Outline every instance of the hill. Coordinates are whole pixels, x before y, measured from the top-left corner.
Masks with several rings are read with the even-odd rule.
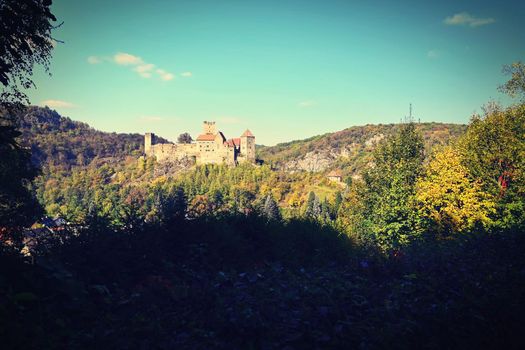
[[[21,142],[24,146],[31,148],[34,163],[41,166],[49,166],[67,170],[75,166],[87,166],[93,161],[97,164],[104,163],[120,163],[127,157],[137,157],[143,154],[143,136],[139,134],[120,133],[99,131],[85,123],[71,120],[48,108],[32,106],[17,116],[20,123],[20,129],[22,133]],[[276,169],[287,171],[303,171],[322,172],[334,169],[342,169],[345,176],[354,175],[368,163],[372,151],[380,140],[395,131],[397,124],[381,124],[377,125],[354,126],[340,131],[316,136],[302,140],[291,141],[273,146],[257,146],[258,158]],[[445,144],[465,131],[467,125],[435,123],[421,123],[417,126],[422,132],[428,150],[439,144]],[[169,142],[160,137],[159,142]]]
[[[289,171],[309,171],[318,172],[339,168],[343,169],[343,175],[351,175],[356,173],[369,161],[371,153],[378,142],[395,131],[399,124],[381,124],[377,125],[354,126],[340,131],[312,137],[307,139],[288,142],[269,147],[263,146],[258,147],[258,158],[278,169]],[[452,139],[464,133],[467,125],[436,123],[419,123],[417,127],[423,135],[427,151],[438,144],[446,144]]]
[[[22,133],[21,142],[23,146],[31,148],[33,162],[40,166],[49,166],[67,170],[74,166],[82,166],[87,165],[94,161],[111,162],[118,162],[129,156],[137,157],[143,153],[143,136],[139,134],[112,133],[99,131],[82,122],[74,121],[67,117],[63,117],[55,111],[48,108],[32,106],[17,114],[16,118],[19,122],[19,128]]]

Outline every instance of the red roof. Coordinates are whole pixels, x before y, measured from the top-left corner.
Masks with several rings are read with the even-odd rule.
[[[226,141],[226,144],[230,147],[239,147],[240,145],[240,138],[234,138]]]
[[[326,176],[331,177],[342,177],[342,174],[340,170],[334,170],[332,171]]]
[[[242,137],[254,137],[254,136],[248,128],[241,136]]]
[[[214,141],[216,136],[212,134],[202,134],[198,136],[196,140],[199,141]]]

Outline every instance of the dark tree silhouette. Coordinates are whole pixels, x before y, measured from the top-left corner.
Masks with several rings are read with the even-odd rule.
[[[19,145],[16,139],[21,134],[16,129],[13,122],[3,116],[0,120],[0,153],[1,157],[0,166],[0,230],[9,231],[31,224],[36,217],[42,213],[39,204],[29,190],[28,185],[38,173],[37,169],[32,166],[30,152]]]
[[[51,24],[57,20],[50,10],[52,0],[0,0],[0,81],[2,88],[0,95],[0,129],[0,230],[0,234],[9,233],[29,224],[41,213],[41,208],[29,189],[29,184],[38,173],[31,163],[31,155],[29,151],[18,144],[17,138],[21,134],[15,129],[18,125],[15,111],[24,108],[20,105],[29,102],[22,89],[27,89],[34,86],[32,78],[34,65],[41,65],[48,72],[54,41],[50,32],[57,27]]]
[[[314,213],[314,205],[316,198],[316,196],[314,192],[312,190],[309,194],[308,199],[306,205],[305,216],[308,218],[312,218],[315,216]]]
[[[177,139],[178,143],[187,144],[191,143],[193,140],[190,134],[186,132],[181,134],[180,134]]]
[[[41,65],[48,73],[51,52],[56,41],[51,35],[51,31],[58,27],[51,24],[57,20],[50,10],[52,0],[1,0],[0,5],[0,82],[3,86],[0,96],[0,104],[5,105],[13,103],[28,103],[27,95],[20,90],[34,87],[32,76],[34,65]]]
[[[281,215],[277,204],[271,195],[267,195],[263,209],[263,213],[266,218],[270,221],[280,221],[281,219]]]

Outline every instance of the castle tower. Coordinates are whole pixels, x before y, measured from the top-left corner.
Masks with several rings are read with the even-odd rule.
[[[203,133],[206,134],[211,134],[215,135],[217,133],[216,129],[215,122],[205,121],[203,123]]]
[[[251,131],[247,129],[241,136],[240,138],[240,142],[241,146],[240,149],[241,153],[245,156],[246,161],[250,162],[255,163],[255,137],[251,132]]]
[[[151,150],[151,146],[154,144],[154,140],[155,136],[153,133],[146,133],[145,136],[144,152],[146,155],[150,155]]]

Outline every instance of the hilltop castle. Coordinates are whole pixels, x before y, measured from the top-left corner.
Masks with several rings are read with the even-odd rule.
[[[199,135],[195,141],[188,143],[166,144],[155,144],[155,135],[152,133],[145,133],[145,152],[146,156],[154,156],[159,161],[179,160],[185,158],[193,158],[197,164],[221,164],[236,165],[243,162],[255,163],[255,136],[247,129],[240,137],[227,140],[222,132],[216,130],[215,122],[203,121],[203,133]]]

